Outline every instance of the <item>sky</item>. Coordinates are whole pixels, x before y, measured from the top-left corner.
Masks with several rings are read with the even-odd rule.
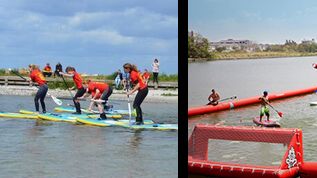
[[[260,43],[267,44],[283,44],[287,40],[293,40],[300,43],[303,40],[317,39],[317,0],[251,0],[189,0],[189,8],[188,29],[198,33],[209,39],[209,41],[218,41],[227,39],[250,40]]]
[[[158,1],[138,0],[62,0],[56,1],[52,0],[6,0],[0,2],[0,57],[1,63],[0,68],[18,68],[25,67],[29,64],[36,64],[43,68],[48,61],[54,69],[57,62],[61,62],[64,69],[68,66],[74,66],[78,72],[82,73],[97,74],[110,74],[118,69],[122,69],[122,65],[127,62],[136,64],[142,72],[145,68],[152,70],[151,65],[154,59],[158,57],[160,64],[160,71],[169,74],[176,74],[178,71],[178,4],[177,0],[162,0]]]

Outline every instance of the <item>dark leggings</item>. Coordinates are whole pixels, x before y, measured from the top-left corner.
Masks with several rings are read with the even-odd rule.
[[[79,88],[81,89],[78,89],[73,99],[73,100],[76,110],[77,113],[81,113],[80,103],[77,101],[76,101],[78,97],[80,97],[84,95],[85,93],[85,89],[83,88]]]
[[[155,83],[155,81],[158,85],[158,73],[157,72],[153,72],[153,83]]]
[[[107,102],[109,97],[112,93],[113,91],[111,86],[109,86],[108,90],[105,90],[102,95],[101,98],[103,100],[104,100],[106,101],[101,103],[105,106]]]
[[[36,111],[39,112],[39,101],[37,100],[40,100],[43,113],[47,112],[46,111],[46,108],[44,100],[48,90],[48,86],[45,84],[41,86],[40,86],[36,94],[34,99]]]
[[[148,93],[148,87],[147,87],[143,89],[138,91],[138,92],[134,100],[133,107],[134,108],[136,109],[136,122],[143,122],[142,111],[141,107],[140,106],[147,95]]]

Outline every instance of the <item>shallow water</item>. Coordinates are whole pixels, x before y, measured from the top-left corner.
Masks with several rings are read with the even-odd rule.
[[[240,99],[250,97],[261,95],[264,90],[271,92],[280,92],[305,88],[316,86],[317,80],[317,70],[313,69],[311,64],[317,61],[317,57],[306,57],[302,58],[285,58],[267,59],[245,60],[222,61],[202,63],[197,63],[189,64],[189,107],[201,105],[206,102],[208,96],[211,88],[215,88],[223,98],[235,95]],[[279,111],[283,113],[283,117],[281,120],[274,110],[270,109],[272,119],[278,119],[282,128],[300,128],[303,130],[304,156],[304,161],[317,161],[317,106],[309,106],[309,102],[317,101],[317,94],[310,94],[272,102],[272,105]],[[229,141],[221,143],[210,143],[209,152],[209,160],[233,162],[238,163],[247,163],[261,165],[278,165],[286,148],[282,145],[274,145],[268,146],[255,143],[253,144],[233,144]],[[252,119],[260,114],[260,105],[252,105],[252,106],[197,116],[189,118],[189,124],[188,131],[189,137],[196,123],[248,126],[254,126]]]
[[[148,130],[138,131],[117,127],[98,127],[58,122],[53,122],[28,119],[12,119],[0,118],[0,126],[1,130],[0,139],[0,156],[1,154],[0,163],[1,177],[108,177],[178,177],[178,131],[150,131]],[[157,122],[172,123],[177,123],[177,104],[155,103],[143,103],[142,108],[145,113],[143,117],[152,119]],[[0,96],[0,105],[1,111],[16,112],[20,109],[34,110],[33,97],[25,96]],[[120,109],[127,109],[127,102],[115,101],[114,107]],[[51,99],[47,98],[46,101],[48,111],[52,111],[56,106]],[[83,107],[89,103],[82,102]],[[71,101],[64,101],[64,103],[71,103]]]

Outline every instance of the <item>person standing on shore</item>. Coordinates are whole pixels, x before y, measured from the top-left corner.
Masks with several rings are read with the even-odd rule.
[[[82,79],[79,73],[77,73],[74,67],[72,67],[68,66],[65,71],[67,73],[61,72],[58,73],[63,76],[72,77],[75,84],[76,85],[71,88],[68,89],[72,90],[76,88],[74,87],[77,87],[77,91],[74,97],[73,96],[73,100],[76,110],[77,111],[72,114],[81,114],[81,110],[80,103],[78,98],[83,96],[84,95],[86,90],[85,90],[83,86]]]
[[[56,65],[54,74],[54,78],[57,74],[58,78],[60,76],[59,72],[63,72],[61,63],[59,61]]]
[[[153,80],[153,83],[155,87],[153,88],[157,89],[158,85],[158,81],[159,67],[159,63],[158,59],[154,59],[154,61],[152,64]],[[154,84],[156,81],[156,85]]]
[[[42,110],[43,113],[46,113],[46,108],[44,100],[46,96],[48,90],[48,86],[47,85],[46,80],[42,73],[39,69],[38,66],[34,65],[35,64],[30,64],[29,67],[30,73],[29,78],[30,76],[30,81],[29,81],[32,85],[32,82],[34,82],[38,83],[39,87],[34,99],[36,112],[39,112],[39,101],[40,99]]]
[[[123,65],[124,71],[125,72],[130,74],[130,79],[131,83],[135,86],[130,91],[126,91],[128,96],[132,94],[137,90],[138,90],[138,92],[134,100],[133,104],[133,108],[137,109],[136,110],[136,120],[135,124],[138,125],[143,125],[143,121],[141,105],[148,93],[148,88],[146,82],[145,84],[141,75],[138,71],[136,66],[129,63],[127,63]]]
[[[212,92],[209,96],[208,98],[209,102],[207,105],[212,105],[216,106],[217,105],[219,100],[220,100],[220,95],[213,89],[211,90]]]
[[[117,72],[117,74],[115,80],[116,89],[119,89],[120,84],[122,79],[123,79],[122,74],[120,68]]]

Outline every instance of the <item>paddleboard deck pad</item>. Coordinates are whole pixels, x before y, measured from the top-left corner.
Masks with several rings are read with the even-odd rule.
[[[280,123],[276,121],[272,120],[267,121],[266,117],[263,117],[261,123],[260,121],[260,117],[258,116],[259,117],[255,117],[253,120],[253,122],[257,125],[263,126],[266,127],[280,127]]]
[[[106,114],[119,115],[128,115],[129,113],[129,111],[127,110],[108,110],[110,111],[105,111]],[[75,108],[71,107],[56,107],[55,106],[54,111],[59,112],[75,112]],[[92,113],[92,112],[86,109],[82,109],[81,108],[82,112],[87,113]],[[133,112],[131,113],[134,117],[136,115],[136,111],[134,109]]]

